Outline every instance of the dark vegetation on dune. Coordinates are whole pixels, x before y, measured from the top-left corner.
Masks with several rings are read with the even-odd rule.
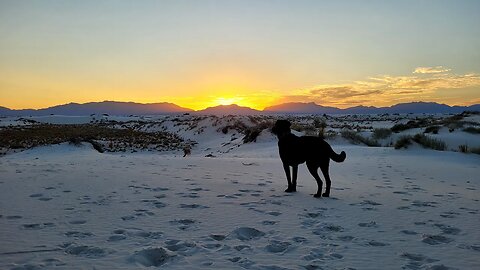
[[[420,128],[425,128],[425,133],[432,133],[437,134],[441,127],[446,127],[451,132],[455,131],[454,130],[462,128],[467,125],[475,126],[479,123],[469,121],[465,121],[464,118],[475,114],[479,114],[479,112],[469,112],[467,111],[460,114],[454,115],[450,117],[437,119],[433,117],[422,118],[418,118],[411,120],[406,123],[395,124],[391,129],[392,132],[398,133],[409,129]],[[467,127],[464,131],[473,133],[480,132],[480,128],[471,127]]]
[[[185,141],[177,135],[164,131],[154,132],[146,132],[130,129],[132,128],[113,128],[106,124],[34,124],[36,125],[7,127],[0,130],[0,148],[9,149],[26,149],[38,146],[56,144],[67,142],[77,145],[83,142],[91,143],[96,150],[100,152],[114,152],[137,151],[134,149],[164,151],[182,149],[190,142]]]
[[[442,151],[446,150],[446,146],[445,142],[432,138],[423,134],[417,134],[413,136],[406,135],[401,137],[397,140],[397,141],[394,146],[395,149],[406,148],[414,142],[415,142],[421,145],[425,148],[433,149],[435,150]]]

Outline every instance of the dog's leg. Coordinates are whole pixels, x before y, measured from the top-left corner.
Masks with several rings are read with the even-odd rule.
[[[292,165],[292,186],[291,188],[293,192],[296,192],[297,181],[298,165],[294,165],[293,167]]]
[[[292,184],[290,172],[290,168],[289,165],[288,165],[284,163],[283,166],[286,176],[288,184],[288,188],[284,191],[287,192],[293,192],[292,188]]]
[[[308,163],[307,162],[307,167],[312,176],[314,177],[317,183],[318,188],[317,193],[313,196],[317,198],[323,196],[321,195],[323,183],[321,179],[318,174],[317,169],[318,171],[318,167],[316,164]]]
[[[329,176],[329,163],[328,161],[326,162],[321,164],[320,167],[321,170],[325,178],[326,184],[326,189],[322,196],[325,197],[329,197],[330,193],[331,184],[331,180]]]

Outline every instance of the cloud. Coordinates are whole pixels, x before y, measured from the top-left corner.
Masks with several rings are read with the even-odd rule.
[[[437,72],[423,73],[419,76],[415,75],[405,76],[398,76],[386,75],[374,77],[370,77],[364,80],[343,84],[326,84],[317,86],[310,89],[299,90],[292,95],[285,96],[281,99],[288,102],[291,101],[315,102],[323,105],[344,106],[358,104],[365,104],[394,103],[398,101],[412,100],[423,100],[432,98],[437,92],[437,90],[444,89],[450,90],[457,89],[462,89],[472,87],[480,87],[480,75],[473,73],[461,75],[443,72]],[[438,71],[440,67],[434,67]],[[446,71],[448,69],[441,69]]]
[[[451,69],[444,68],[443,66],[437,66],[435,67],[417,67],[414,71],[413,73],[416,74],[429,74],[442,73],[449,72]]]

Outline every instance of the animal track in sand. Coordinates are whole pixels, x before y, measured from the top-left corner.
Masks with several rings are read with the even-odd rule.
[[[283,241],[271,240],[270,242],[265,248],[266,251],[272,253],[282,253],[286,251],[292,244],[289,242]]]
[[[65,247],[65,253],[72,255],[88,258],[94,259],[104,257],[107,255],[107,251],[104,249],[97,247],[94,246],[78,245],[71,244]]]
[[[439,228],[442,232],[443,234],[454,235],[458,235],[461,231],[461,230],[455,227],[452,227],[448,225],[442,224],[434,224],[434,226]]]
[[[434,235],[424,234],[422,237],[422,242],[423,242],[430,245],[437,245],[452,242],[453,240],[453,239],[440,235]]]
[[[260,238],[264,236],[266,234],[265,233],[254,228],[248,227],[240,227],[231,232],[229,236],[231,236],[234,238],[244,241],[255,240]]]
[[[425,264],[431,263],[439,260],[437,260],[429,258],[421,254],[408,253],[404,253],[400,255],[400,257],[408,260],[409,261],[407,265],[406,264],[406,268],[411,269],[420,269]]]
[[[164,247],[170,251],[175,252],[184,256],[189,256],[194,254],[197,250],[196,246],[197,246],[195,242],[188,241],[172,240],[169,240],[165,241],[166,246]]]
[[[154,267],[159,267],[172,260],[176,255],[169,252],[165,249],[161,247],[148,247],[150,248],[143,249],[134,253],[128,260],[132,263],[138,263],[144,266],[149,267],[153,266]]]
[[[178,229],[183,230],[192,229],[195,225],[199,223],[199,222],[193,219],[182,219],[178,220],[173,220],[169,222],[173,225],[177,225],[178,227]]]

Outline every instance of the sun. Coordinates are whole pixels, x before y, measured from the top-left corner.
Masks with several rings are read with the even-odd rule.
[[[217,105],[227,105],[236,104],[240,103],[243,99],[238,97],[219,97],[215,99],[214,102]]]

